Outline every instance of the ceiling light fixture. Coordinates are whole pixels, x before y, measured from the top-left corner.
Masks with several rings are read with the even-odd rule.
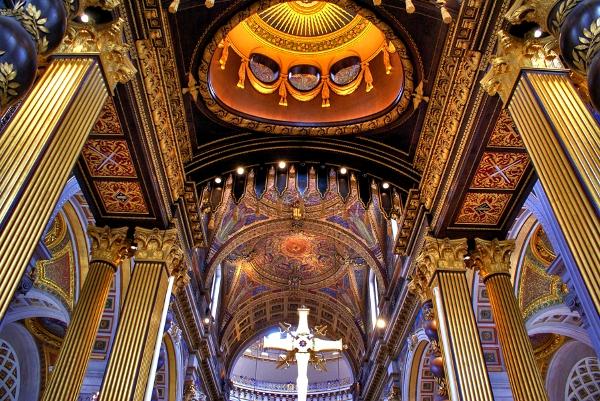
[[[286,163],[285,161],[281,161],[278,163],[278,167],[281,169],[284,169],[286,167]]]
[[[83,23],[88,23],[90,20],[90,18],[88,14],[84,13],[83,12],[80,16],[80,21]]]
[[[223,180],[219,177],[216,177],[214,180],[214,181],[216,184],[220,184],[222,181]]]
[[[347,169],[344,167],[343,166],[340,170],[340,172],[343,176],[344,175],[347,173]]]
[[[534,38],[538,38],[542,37],[543,33],[543,31],[539,28],[537,28],[534,32],[533,34]]]
[[[245,170],[243,167],[238,167],[237,170],[236,169],[238,175],[240,175],[244,174]]]
[[[389,189],[390,185],[389,183],[385,182],[382,184],[383,189]]]
[[[386,327],[386,321],[382,318],[378,318],[376,322],[376,324],[377,328],[382,329]]]
[[[210,323],[210,319],[209,317],[205,317],[203,320],[204,324],[207,325]]]

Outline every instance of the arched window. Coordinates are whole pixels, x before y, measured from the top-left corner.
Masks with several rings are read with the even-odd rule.
[[[14,401],[18,400],[20,387],[20,374],[19,361],[16,352],[10,344],[1,339],[0,340],[0,400],[5,401]]]
[[[587,357],[580,360],[571,370],[565,391],[565,401],[595,401],[600,399],[600,364],[597,358],[593,357]]]
[[[396,241],[399,228],[398,223],[396,219],[391,219],[391,224],[393,241],[395,242]]]
[[[377,279],[374,270],[370,268],[369,275],[369,295],[370,317],[372,329],[374,329],[376,324],[377,319],[379,314],[379,295]]]
[[[221,284],[222,272],[222,268],[220,264],[219,264],[214,274],[214,277],[212,282],[211,295],[211,304],[210,308],[212,317],[216,322],[218,310],[220,297]]]

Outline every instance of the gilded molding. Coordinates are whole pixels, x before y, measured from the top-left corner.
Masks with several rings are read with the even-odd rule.
[[[475,238],[475,250],[471,255],[471,260],[470,267],[479,272],[484,281],[492,275],[503,274],[510,277],[510,258],[515,246],[515,240],[508,240],[500,241],[496,239],[488,241],[479,238]]]
[[[79,4],[80,4],[79,8],[84,11],[88,7],[98,7],[110,11],[115,9],[121,4],[121,0],[80,0]]]
[[[179,148],[173,127],[166,94],[161,82],[166,82],[168,79],[161,80],[162,75],[160,69],[158,56],[155,48],[150,40],[138,40],[135,44],[139,59],[147,100],[152,113],[152,119],[157,135],[165,170],[170,186],[171,196],[176,201],[184,192],[184,177],[183,164],[179,152]]]
[[[190,280],[187,267],[184,261],[184,255],[178,237],[178,229],[161,230],[157,229],[148,229],[136,227],[134,235],[134,242],[136,247],[135,258],[138,261],[149,261],[165,263],[169,276],[175,276],[175,283],[172,292],[176,293],[188,284]]]
[[[124,259],[128,257],[129,243],[127,237],[128,227],[117,228],[88,226],[88,235],[91,241],[91,261],[103,261],[109,263],[116,269]]]
[[[130,58],[129,52],[130,48],[123,40],[122,33],[123,26],[125,22],[121,17],[113,23],[100,26],[96,26],[91,24],[80,24],[74,23],[69,25],[63,41],[53,54],[98,54],[107,83],[112,93],[118,83],[124,84],[133,79],[137,71]]]
[[[498,32],[498,38],[497,55],[491,60],[491,64],[489,70],[480,82],[484,90],[491,96],[498,94],[506,105],[510,99],[513,89],[519,79],[521,70],[526,68],[545,69],[559,69],[564,68],[559,58],[557,53],[553,50],[556,44],[555,40],[551,38],[537,39],[530,39],[524,40],[511,36],[506,32],[502,30]]]

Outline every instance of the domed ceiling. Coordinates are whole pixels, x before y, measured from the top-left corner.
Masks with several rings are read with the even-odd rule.
[[[277,3],[265,9],[256,9],[233,18],[228,25],[221,29],[222,36],[214,50],[206,49],[204,58],[207,64],[200,66],[199,77],[207,80],[209,90],[203,94],[204,103],[218,118],[240,126],[273,133],[298,133],[308,128],[311,133],[330,134],[356,133],[372,129],[398,119],[408,109],[413,83],[413,68],[404,45],[389,29],[366,10],[322,1],[294,1]]]

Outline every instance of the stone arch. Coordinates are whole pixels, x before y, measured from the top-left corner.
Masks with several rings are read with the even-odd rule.
[[[402,399],[415,399],[417,393],[419,365],[426,348],[429,346],[429,340],[423,329],[418,329],[411,337],[409,340],[408,352],[406,357],[403,371],[404,375],[402,385]]]
[[[328,335],[333,338],[342,338],[348,346],[347,352],[355,374],[357,373],[360,362],[365,351],[365,340],[362,328],[357,325],[353,316],[348,309],[329,296],[311,291],[297,293],[286,291],[271,291],[260,295],[241,304],[237,312],[227,323],[221,335],[221,347],[226,359],[225,363],[226,371],[229,372],[236,357],[243,348],[262,331],[276,326],[281,322],[288,322],[294,325],[297,320],[296,310],[299,306],[304,305],[310,308],[309,323],[311,327],[325,324],[328,328]]]
[[[40,358],[37,345],[33,337],[25,327],[17,323],[11,323],[4,326],[0,332],[0,342],[4,342],[8,344],[14,353],[16,361],[15,362],[18,366],[18,373],[16,378],[19,382],[18,384],[20,388],[16,398],[7,398],[7,401],[37,401],[40,393],[41,373],[41,367]]]
[[[560,348],[556,352],[549,363],[548,370],[545,380],[545,386],[547,390],[550,401],[561,401],[565,400],[566,390],[569,383],[570,374],[575,366],[583,359],[592,357],[597,358],[593,349],[587,345],[578,341],[568,341]],[[584,401],[583,399],[577,401]],[[591,399],[585,401],[591,401]]]

